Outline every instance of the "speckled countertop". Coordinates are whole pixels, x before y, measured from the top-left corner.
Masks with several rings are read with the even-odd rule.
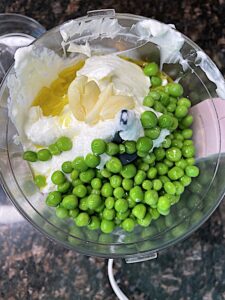
[[[10,202],[0,189],[0,300],[52,299],[73,300],[85,299],[102,300],[116,299],[109,284],[107,277],[107,260],[83,256],[56,244],[48,240],[34,229],[30,224],[17,214],[14,208],[10,208]],[[144,299],[155,300],[168,299],[179,300],[220,300],[225,299],[225,203],[223,202],[210,219],[199,230],[186,240],[160,254],[157,260],[132,265],[128,265],[120,259],[115,262],[115,276],[120,286],[131,299],[140,300]],[[114,8],[118,12],[127,12],[152,17],[167,23],[173,23],[182,32],[188,36],[204,49],[216,63],[225,76],[225,0],[220,0],[158,1],[138,0],[137,5],[135,0],[117,1],[60,0],[56,1],[6,0],[0,0],[0,13],[11,12],[24,14],[34,18],[48,29],[68,19],[84,15],[89,10],[107,8]],[[7,213],[13,215],[12,219],[18,219],[13,223],[4,223],[4,207],[7,206]]]

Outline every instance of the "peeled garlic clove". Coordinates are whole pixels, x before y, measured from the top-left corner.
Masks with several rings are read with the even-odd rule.
[[[113,87],[112,84],[109,84],[102,92],[99,96],[98,100],[96,104],[92,110],[87,114],[86,119],[86,123],[93,124],[95,124],[99,119],[99,114],[101,110],[106,104],[108,100],[112,95],[113,91]]]
[[[68,100],[70,108],[75,118],[80,121],[84,121],[85,117],[85,110],[81,103],[82,97],[83,92],[85,83],[87,82],[87,78],[84,76],[81,77],[74,80],[73,80],[68,89]]]
[[[122,110],[123,109],[133,109],[135,105],[134,101],[132,97],[119,95],[114,95],[116,96],[111,96],[106,103],[102,108],[100,112],[100,116],[101,120],[111,119],[114,118],[117,112]]]
[[[99,94],[100,94],[100,90],[98,86],[94,81],[87,82],[84,88],[84,91],[82,99],[82,104],[85,109],[86,114],[90,112],[94,107],[98,100]]]

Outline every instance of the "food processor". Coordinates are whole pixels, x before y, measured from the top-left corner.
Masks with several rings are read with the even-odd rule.
[[[46,206],[43,195],[34,184],[32,174],[27,162],[22,159],[23,150],[21,144],[15,143],[16,130],[8,116],[7,101],[9,94],[6,82],[9,75],[15,71],[12,66],[2,83],[0,91],[0,120],[1,124],[0,145],[0,165],[1,183],[5,191],[15,206],[30,223],[47,237],[69,248],[86,255],[108,258],[124,258],[128,262],[136,262],[158,257],[157,253],[163,249],[175,244],[188,236],[204,223],[218,206],[225,192],[225,154],[225,144],[224,140],[225,132],[225,102],[221,99],[225,97],[225,82],[217,68],[208,56],[191,40],[174,29],[173,25],[166,25],[154,20],[131,14],[116,14],[114,10],[91,11],[85,16],[65,23],[48,31],[33,43],[38,47],[43,46],[53,50],[59,55],[74,58],[90,53],[94,55],[112,53],[117,53],[125,57],[157,62],[165,72],[173,79],[180,82],[184,88],[184,96],[190,98],[193,106],[191,113],[196,117],[193,126],[194,138],[197,149],[197,164],[200,169],[200,174],[183,193],[180,201],[172,207],[171,212],[168,216],[162,216],[147,228],[137,227],[130,233],[118,228],[109,235],[83,228],[76,227],[74,223],[56,217],[54,209]]]

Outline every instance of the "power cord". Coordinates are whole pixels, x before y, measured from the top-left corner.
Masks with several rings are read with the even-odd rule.
[[[129,300],[126,296],[121,290],[117,284],[114,277],[113,272],[113,259],[109,259],[108,262],[108,277],[112,288],[114,292],[118,298],[120,300]]]

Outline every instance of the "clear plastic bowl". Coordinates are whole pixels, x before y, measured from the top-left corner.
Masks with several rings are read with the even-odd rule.
[[[221,152],[221,131],[218,112],[211,101],[211,119],[214,130],[217,135],[213,142],[214,146],[214,155],[198,160],[198,165],[201,171],[200,176],[193,180],[192,184],[186,189],[179,202],[172,207],[171,214],[152,222],[149,228],[138,227],[131,233],[126,233],[119,229],[108,235],[85,228],[79,228],[67,221],[58,219],[55,215],[54,209],[47,207],[44,202],[43,196],[34,185],[31,171],[28,164],[22,158],[22,146],[13,143],[13,137],[16,133],[16,129],[8,117],[7,106],[8,90],[6,86],[6,80],[4,80],[0,90],[0,124],[1,128],[0,139],[0,167],[2,184],[10,199],[27,220],[47,237],[67,247],[87,255],[106,257],[123,257],[137,260],[143,257],[152,257],[157,252],[187,237],[209,218],[220,202],[224,194],[225,188],[224,182],[225,170],[224,166],[225,162],[224,156]],[[184,95],[190,97],[194,105],[204,100],[218,97],[215,84],[209,80],[200,67],[195,64],[196,51],[202,50],[189,39],[183,35],[185,41],[181,50],[182,57],[188,59],[189,67],[184,71],[178,63],[168,64],[163,65],[164,70],[174,78],[180,77],[185,90]],[[139,39],[134,37],[130,38],[125,34],[111,38],[97,38],[92,41],[94,46],[102,52],[111,52],[131,49],[142,43]],[[59,26],[46,33],[34,43],[48,47],[56,51],[59,55],[63,55],[61,43],[62,39]],[[114,15],[112,11],[106,11],[111,19],[117,19],[121,25],[130,28],[133,24],[146,19],[137,15],[119,14]],[[150,57],[159,63],[160,57],[156,47],[143,52],[143,59],[147,58],[147,54],[152,53]],[[103,17],[101,11],[100,15],[92,14],[87,17],[76,19],[76,23],[82,22],[87,23],[94,19]],[[87,30],[83,36],[77,34],[76,41],[86,41],[90,34]],[[209,58],[207,59],[221,80],[222,76]],[[204,139],[204,143],[212,143],[208,140]],[[13,67],[9,72],[14,72]],[[193,130],[198,131],[198,126]],[[108,27],[109,33],[112,28]]]

